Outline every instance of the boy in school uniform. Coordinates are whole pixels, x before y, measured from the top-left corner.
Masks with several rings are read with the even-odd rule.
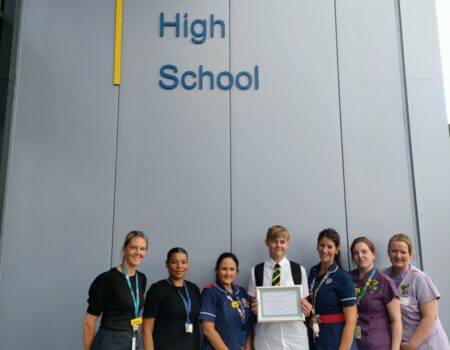
[[[264,262],[257,265],[252,268],[248,288],[248,294],[252,299],[256,299],[256,286],[291,286],[297,284],[302,285],[303,297],[306,298],[309,294],[308,283],[305,268],[297,263],[290,261],[285,257],[289,246],[289,233],[286,227],[275,225],[268,229],[265,242],[269,252],[269,258]],[[287,321],[285,322],[272,322],[256,324],[254,328],[254,346],[256,350],[309,350],[307,331],[305,323],[301,321]],[[310,311],[305,304],[301,303],[302,310],[305,316],[309,316]]]

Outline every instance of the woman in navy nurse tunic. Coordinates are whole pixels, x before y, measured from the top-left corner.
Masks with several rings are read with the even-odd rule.
[[[345,271],[341,268],[340,251],[340,238],[338,233],[333,229],[326,229],[319,233],[317,244],[317,250],[321,262],[311,269],[308,281],[310,286],[310,300],[313,311],[310,324],[312,331],[312,335],[311,350],[330,350],[357,349],[354,340],[354,334],[357,315],[355,290],[353,284],[350,274]]]
[[[203,350],[218,349],[241,350],[252,348],[249,323],[251,312],[247,294],[244,288],[237,286],[233,283],[238,273],[238,260],[234,254],[230,253],[224,253],[219,256],[216,265],[216,283],[211,283],[206,286],[202,292],[201,297],[201,306],[200,319],[202,323],[205,336],[203,346]]]

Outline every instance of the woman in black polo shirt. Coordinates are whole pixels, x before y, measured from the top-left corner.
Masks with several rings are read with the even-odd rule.
[[[115,267],[99,275],[90,286],[87,312],[83,321],[83,344],[85,350],[137,350],[142,349],[141,341],[137,335],[137,330],[142,320],[139,316],[139,311],[144,307],[144,294],[146,287],[146,275],[136,270],[146,255],[148,244],[148,237],[142,231],[131,231],[126,237],[122,248],[123,256],[122,264]],[[95,329],[97,318],[102,315],[100,327],[95,335]]]
[[[143,342],[145,350],[175,350],[179,349],[188,350],[200,350],[200,333],[198,317],[200,312],[200,292],[198,287],[194,284],[184,279],[189,266],[188,253],[182,248],[177,247],[170,250],[167,255],[166,265],[169,274],[168,278],[153,284],[147,293],[143,315],[144,319],[142,331]]]

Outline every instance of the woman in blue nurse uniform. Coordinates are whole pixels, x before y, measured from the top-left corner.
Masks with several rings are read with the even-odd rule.
[[[313,340],[311,346],[311,350],[340,350],[357,349],[354,339],[354,335],[357,315],[356,298],[354,287],[350,274],[345,271],[341,268],[340,251],[340,238],[338,233],[333,229],[326,229],[319,233],[317,244],[317,249],[320,259],[320,263],[312,268],[309,275],[310,295],[310,300],[312,309],[311,324]]]
[[[233,253],[224,253],[219,256],[216,265],[216,282],[208,284],[201,293],[201,310],[199,318],[201,320],[205,336],[203,344],[203,350],[218,349],[241,350],[245,349],[250,350],[252,347],[250,333],[250,324],[249,324],[251,312],[246,291],[241,287],[235,285],[234,282],[238,272],[238,260]]]

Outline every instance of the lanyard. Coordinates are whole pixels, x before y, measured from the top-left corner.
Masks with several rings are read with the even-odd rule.
[[[235,296],[236,300],[233,297],[233,295],[229,295],[227,291],[226,293],[225,291],[227,299],[230,301],[230,306],[231,304],[232,308],[235,308],[238,313],[240,317],[241,325],[241,350],[244,350],[247,337],[246,325],[247,323],[245,308],[243,303],[239,297],[240,296]],[[233,303],[237,303],[237,307],[233,307]]]
[[[314,288],[315,282],[315,276],[312,282],[313,305],[312,303],[313,308],[312,311],[314,315],[315,313],[316,298],[319,290],[323,284],[328,278],[330,274],[330,273],[328,270],[319,284],[316,288]]]
[[[191,324],[190,318],[189,317],[191,310],[191,300],[186,283],[184,283],[184,288],[186,296],[186,299],[183,295],[178,288],[176,288],[170,280],[169,278],[168,281],[168,282],[175,287],[182,300],[184,304],[186,312],[186,324]]]
[[[241,322],[244,326],[246,323],[245,310],[244,306],[242,302],[238,296],[236,296],[236,300],[231,296],[227,294],[227,299],[229,300],[231,304],[236,303],[237,303],[237,307],[235,308],[233,306],[231,307],[235,309],[236,309],[240,317]]]
[[[357,295],[357,304],[358,306],[361,300],[362,300],[366,293],[367,289],[371,283],[374,277],[376,270],[374,267],[371,272],[369,277],[362,288],[363,289],[359,288],[359,293],[357,290],[357,280],[354,281],[355,289],[355,291]]]
[[[128,284],[133,302],[134,304],[134,313],[136,318],[138,317],[139,311],[139,306],[140,300],[139,295],[139,291],[138,274],[136,270],[136,293],[134,293],[132,287],[129,276],[125,267],[124,264],[121,264],[122,273],[124,274]]]

